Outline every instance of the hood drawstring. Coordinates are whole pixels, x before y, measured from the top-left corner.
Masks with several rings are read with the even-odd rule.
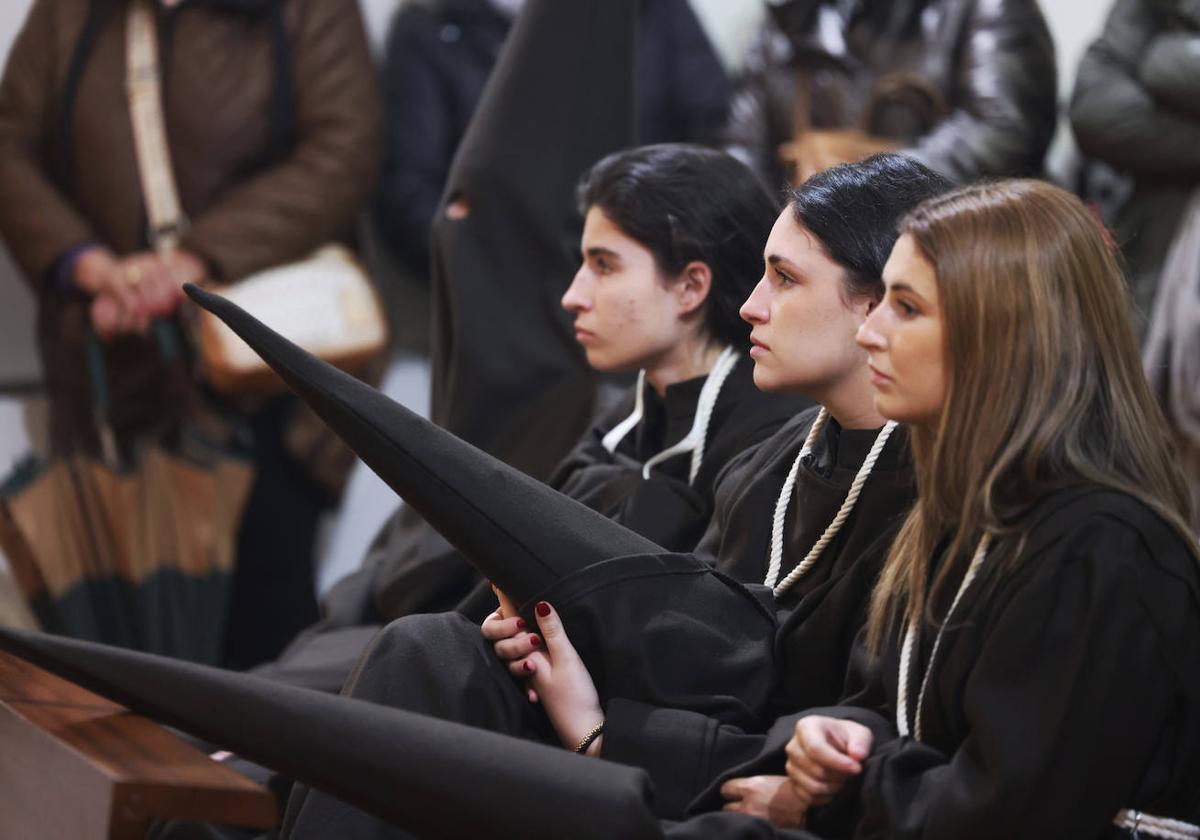
[[[694,483],[702,463],[712,414],[723,385],[738,361],[738,355],[732,346],[727,346],[723,350],[707,377],[699,395],[692,428],[679,442],[649,458],[642,466],[643,479],[649,479],[652,468],[668,459],[684,453],[692,453],[688,483]],[[623,439],[641,422],[644,412],[645,371],[641,370],[638,376],[635,406],[632,413],[607,433],[602,440],[602,445],[612,454]]]

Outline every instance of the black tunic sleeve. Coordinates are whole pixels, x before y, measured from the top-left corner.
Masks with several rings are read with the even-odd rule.
[[[1152,558],[1135,529],[1108,517],[1088,517],[1050,556],[1025,560],[1037,570],[997,589],[986,604],[981,604],[952,643],[948,632],[928,690],[924,719],[926,732],[962,733],[961,739],[930,737],[928,745],[905,736],[876,744],[857,791],[860,809],[853,837],[924,838],[1092,838],[1100,836],[1120,809],[1137,805],[1146,771],[1161,745],[1181,694],[1169,652],[1181,649],[1180,634],[1196,634],[1195,591]],[[920,676],[914,673],[911,695],[914,704]]]
[[[686,811],[690,802],[726,768],[740,764],[758,752],[764,739],[762,734],[736,726],[722,724],[720,720],[700,713],[618,698],[610,701],[605,709],[605,739],[603,743],[603,757],[607,760],[639,767],[648,771],[655,784],[655,810],[661,817],[678,818]]]
[[[686,480],[687,459],[683,457],[667,462],[668,469],[654,469],[647,478],[642,475],[643,464],[638,455],[649,457],[657,452],[637,452],[636,431],[630,433],[614,453],[603,445],[603,437],[632,411],[635,394],[631,391],[608,416],[590,429],[557,468],[549,481],[551,486],[669,550],[684,551],[691,549],[699,538],[711,512],[710,487],[706,482],[694,487]]]
[[[551,486],[671,551],[691,551],[713,529],[714,496],[734,463],[743,463],[742,455],[775,433],[798,412],[811,405],[807,398],[759,392],[752,383],[752,366],[741,359],[723,388],[712,413],[702,463],[694,480],[689,482],[690,457],[681,455],[656,465],[647,476],[643,476],[643,461],[678,441],[684,431],[671,432],[656,448],[639,450],[633,432],[611,453],[603,444],[604,435],[632,412],[635,394],[631,392],[614,410],[584,436],[551,477]],[[745,478],[753,478],[753,473],[740,473]],[[708,539],[719,540],[718,532]]]

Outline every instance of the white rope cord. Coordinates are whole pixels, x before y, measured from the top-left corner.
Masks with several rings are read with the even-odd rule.
[[[678,443],[654,455],[643,464],[642,473],[644,479],[649,479],[651,469],[663,461],[690,451],[689,485],[694,482],[702,463],[711,417],[724,383],[738,362],[739,356],[732,346],[727,346],[722,351],[707,377],[698,397],[692,428]],[[645,370],[641,370],[638,376],[636,399],[633,413],[603,436],[602,444],[611,454],[621,442],[642,420],[644,413]]]
[[[1119,812],[1112,823],[1119,828],[1131,831],[1136,836],[1144,835],[1171,840],[1197,840],[1200,836],[1200,826],[1174,819],[1158,817],[1131,809],[1126,809]]]
[[[691,451],[691,460],[689,472],[689,484],[693,483],[702,463],[708,429],[714,407],[724,383],[738,361],[738,355],[731,346],[727,346],[718,357],[701,390],[698,400],[692,428],[682,440],[647,460],[643,467],[643,479],[649,479],[652,467],[667,459]]]
[[[644,400],[645,370],[639,370],[636,384],[635,405],[632,413],[608,432],[602,439],[602,444],[610,454],[614,452],[622,440],[640,423],[644,413]]]
[[[1130,831],[1134,837],[1145,835],[1166,840],[1200,840],[1200,827],[1184,821],[1150,815],[1133,809],[1123,809],[1113,818],[1113,826]],[[985,534],[981,539],[966,573],[939,629],[922,679],[912,726],[912,733],[918,742],[922,739],[922,711],[928,686],[945,628],[985,559],[990,542],[990,535]],[[917,621],[909,623],[902,645],[898,680],[896,723],[899,734],[906,737],[910,734],[908,715],[908,699],[912,658],[917,634]]]
[[[791,467],[777,500],[773,516],[770,553],[768,567],[764,582],[764,586],[774,587],[781,572],[784,523],[802,460],[810,454],[815,441],[828,421],[828,413],[822,406],[800,450]]]
[[[828,421],[828,412],[822,408],[790,470],[777,501],[772,524],[771,551],[764,585],[772,587],[775,596],[780,597],[811,569],[824,550],[837,535],[854,508],[864,486],[897,423],[889,420],[881,430],[854,478],[846,497],[834,518],[801,562],[797,564],[783,580],[777,583],[782,565],[784,524],[803,458],[809,454],[818,436]]]
[[[922,736],[921,716],[926,692],[943,636],[944,628],[950,621],[961,599],[974,579],[985,558],[990,542],[990,535],[984,534],[980,541],[948,611],[938,630],[920,686],[913,722],[912,734],[918,742]],[[908,699],[913,650],[915,645],[919,621],[912,620],[906,630],[901,651],[898,681],[896,719],[898,732],[902,737],[910,734],[908,710]]]

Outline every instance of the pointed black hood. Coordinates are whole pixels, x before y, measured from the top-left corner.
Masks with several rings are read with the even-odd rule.
[[[615,556],[662,552],[659,546],[462,441],[371,388],[299,348],[226,299],[190,285],[184,289],[195,302],[221,319],[269,364],[357,454],[378,475],[517,603],[524,605],[570,572]]]
[[[573,195],[579,179],[601,157],[634,144],[634,60],[638,0],[528,0],[516,21],[452,165],[433,230],[433,418],[439,425],[534,476],[546,476],[586,429],[591,417],[595,381],[559,301],[577,267],[581,224]],[[447,219],[445,207],[460,198],[471,208],[465,218]]]
[[[641,770],[578,756],[566,751],[362,701],[273,683],[256,677],[107,646],[0,627],[0,647],[148,717],[190,733],[297,780],[330,793],[390,823],[429,838],[539,836],[550,826],[563,836],[593,838],[661,836],[651,811],[649,781]],[[521,804],[500,814],[484,809],[475,791],[489,789],[488,803],[506,799]]]

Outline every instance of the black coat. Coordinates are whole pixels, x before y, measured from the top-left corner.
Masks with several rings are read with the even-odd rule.
[[[1118,811],[1126,808],[1193,823],[1200,822],[1195,790],[1200,774],[1200,680],[1194,658],[1200,646],[1200,568],[1178,533],[1153,512],[1128,495],[1092,486],[1076,486],[1046,496],[1019,524],[1026,540],[1017,557],[988,565],[1004,546],[994,546],[945,629],[921,711],[922,737],[898,736],[896,709],[901,634],[895,632],[878,660],[859,651],[848,682],[850,696],[840,705],[805,712],[851,719],[871,728],[875,741],[862,773],[829,806],[811,812],[808,829],[820,837],[948,840],[952,838],[1133,838],[1110,825]],[[729,772],[729,776],[781,773],[797,715],[779,721],[758,758]],[[919,636],[907,689],[910,730],[938,626],[926,624]],[[950,579],[956,588],[970,557],[959,557]],[[945,592],[934,612],[941,621],[955,592]],[[707,818],[707,829],[719,833],[724,814]],[[706,837],[680,827],[672,837]],[[720,807],[715,788],[705,804]]]
[[[692,710],[665,707],[618,697],[607,704],[604,758],[648,769],[654,782],[659,813],[677,815],[724,770],[752,758],[763,746],[775,717],[813,706],[831,704],[842,696],[846,669],[857,633],[865,620],[868,599],[891,539],[911,504],[915,493],[905,431],[899,427],[886,444],[850,516],[811,570],[775,601],[779,628],[775,640],[773,689],[767,705],[752,724],[732,725]],[[745,453],[722,476],[716,494],[716,511],[709,532],[696,550],[716,555],[719,569],[748,584],[762,583],[767,569],[773,511],[783,482],[807,435],[815,416],[815,409],[798,416],[756,449]],[[801,469],[786,520],[781,580],[808,553],[835,515],[877,435],[877,430],[844,430],[830,420]]]
[[[384,239],[408,269],[420,278],[428,277],[430,260],[430,226],[456,150],[471,119],[512,23],[486,0],[417,0],[402,5],[390,27],[383,80],[387,111],[387,136],[383,176],[377,200],[377,223]],[[636,57],[638,142],[713,142],[725,119],[730,86],[717,55],[686,0],[648,0],[641,13]]]

